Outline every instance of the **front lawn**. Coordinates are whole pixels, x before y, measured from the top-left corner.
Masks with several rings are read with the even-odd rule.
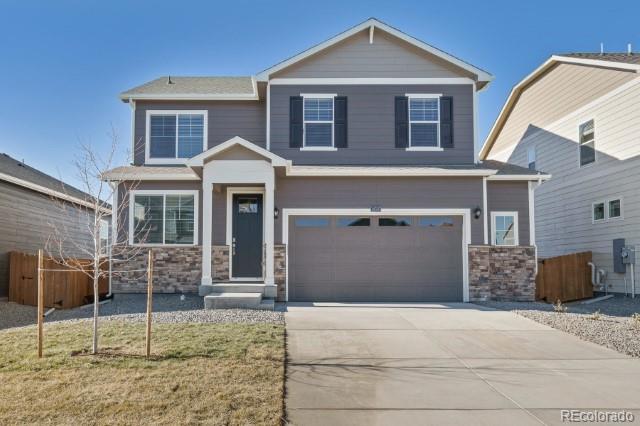
[[[211,324],[158,324],[153,326],[152,359],[144,359],[144,324],[119,321],[103,321],[101,325],[100,356],[87,355],[91,342],[91,322],[85,321],[77,323],[46,324],[44,358],[39,360],[36,355],[36,327],[30,327],[0,331],[0,424],[177,424],[280,424],[283,415],[284,345],[284,329],[283,325]]]

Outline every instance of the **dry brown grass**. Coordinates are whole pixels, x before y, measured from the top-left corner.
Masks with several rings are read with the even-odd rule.
[[[144,352],[144,324],[111,321],[102,323],[100,344],[104,351],[100,356],[87,355],[91,340],[90,322],[70,324],[48,324],[45,329],[45,356],[41,361],[36,358],[35,327],[0,331],[0,424],[72,424],[76,425],[147,424],[280,424],[282,416],[284,341],[284,327],[279,325],[203,324],[154,324],[152,346],[153,359],[148,360],[141,356]]]

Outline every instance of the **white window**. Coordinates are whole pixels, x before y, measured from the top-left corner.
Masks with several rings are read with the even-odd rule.
[[[493,245],[502,246],[517,246],[519,243],[518,228],[518,212],[491,212],[492,226],[492,241]]]
[[[131,191],[130,195],[131,199],[129,214],[129,224],[130,244],[145,245],[197,245],[198,219],[198,191]]]
[[[100,224],[99,239],[100,237],[100,254],[104,256],[108,254],[109,250],[109,232],[110,226],[109,221],[105,219],[101,219]]]
[[[598,203],[593,203],[592,208],[593,216],[593,221],[596,222],[605,220],[606,213],[605,212],[605,203],[603,202],[596,202]]]
[[[409,108],[409,148],[422,148],[431,149],[440,147],[440,95],[422,94],[408,94]]]
[[[316,149],[334,149],[334,100],[335,94],[303,94],[303,111],[304,117],[303,148]]]
[[[207,146],[207,111],[194,111],[190,110],[176,111],[151,110],[147,112],[146,135],[146,163],[180,163],[203,152]]]
[[[592,219],[593,223],[609,220],[623,219],[623,205],[621,196],[615,198],[611,198],[603,201],[599,201],[592,203]]]
[[[589,120],[588,122],[584,123],[579,126],[579,164],[582,166],[595,162],[596,158],[595,147],[595,127],[594,120]]]
[[[527,167],[532,170],[536,170],[536,151],[535,146],[529,146],[527,150]]]

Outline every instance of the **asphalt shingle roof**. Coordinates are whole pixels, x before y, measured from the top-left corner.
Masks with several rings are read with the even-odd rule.
[[[640,64],[640,53],[619,53],[615,52],[607,53],[581,52],[574,52],[572,53],[560,54],[556,56],[586,59],[608,61],[625,63],[632,64]]]
[[[0,153],[0,173],[5,174],[29,183],[33,184],[83,200],[88,200],[92,198],[90,194],[88,194],[38,170],[15,159],[4,153]]]
[[[252,78],[248,76],[236,77],[190,77],[164,76],[128,90],[127,90],[120,95],[124,98],[129,96],[150,94],[155,95],[224,95],[243,94],[250,95],[254,93],[254,88]]]

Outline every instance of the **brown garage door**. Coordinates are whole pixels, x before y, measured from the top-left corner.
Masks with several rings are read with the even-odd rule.
[[[289,229],[289,301],[352,301],[369,302],[462,301],[462,218],[458,216],[360,216],[295,216],[290,218]]]

